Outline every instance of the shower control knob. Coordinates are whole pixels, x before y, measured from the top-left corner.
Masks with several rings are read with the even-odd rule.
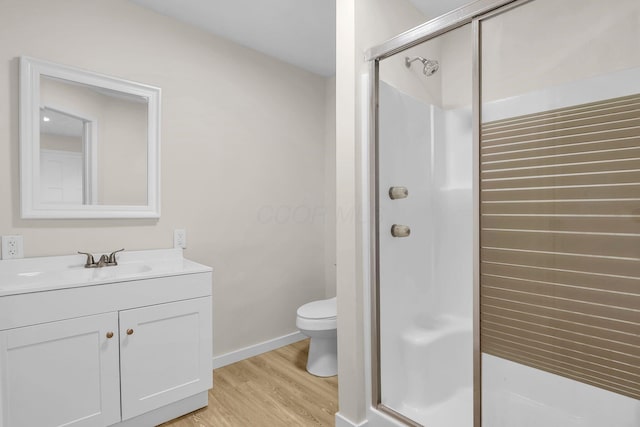
[[[392,200],[399,199],[403,199],[408,197],[408,188],[399,186],[389,187],[389,195]]]
[[[409,226],[403,225],[394,224],[391,228],[391,233],[393,237],[407,237],[409,236],[411,231]]]

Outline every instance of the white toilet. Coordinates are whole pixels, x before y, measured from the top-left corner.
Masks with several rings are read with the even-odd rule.
[[[311,338],[308,356],[307,367],[307,371],[312,374],[321,377],[327,377],[337,375],[337,308],[336,297],[328,299],[315,301],[302,305],[297,311],[296,326],[302,333]]]

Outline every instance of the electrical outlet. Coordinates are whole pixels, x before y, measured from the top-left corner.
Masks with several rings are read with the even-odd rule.
[[[184,229],[175,229],[174,232],[174,248],[179,248],[186,249],[187,245],[187,239],[186,230]]]
[[[2,259],[9,259],[22,258],[24,257],[23,246],[23,237],[20,235],[11,235],[9,236],[2,236]]]

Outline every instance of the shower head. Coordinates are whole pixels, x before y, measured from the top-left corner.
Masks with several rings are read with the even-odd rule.
[[[410,68],[412,62],[419,60],[423,65],[423,74],[427,76],[431,76],[439,69],[439,65],[438,61],[417,56],[413,58],[405,57],[405,67]]]

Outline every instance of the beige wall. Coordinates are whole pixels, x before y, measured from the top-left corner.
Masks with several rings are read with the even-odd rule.
[[[148,107],[146,103],[134,102],[114,97],[104,96],[102,115],[103,119],[98,123],[98,203],[108,205],[144,205],[148,203],[148,132],[147,123]]]
[[[640,2],[633,0],[620,0],[613,9],[608,7],[606,17],[602,13],[603,5],[601,0],[536,0],[487,20],[482,23],[483,44],[483,101],[492,101],[621,70],[640,66],[637,53],[640,46]],[[461,74],[470,72],[472,65],[471,26],[467,25],[461,30],[450,32],[438,37],[442,94],[442,106],[447,109],[471,105],[472,80]],[[396,76],[392,76],[391,83],[406,93],[417,94],[407,81],[396,83]],[[585,25],[589,26],[589,33],[584,32]]]
[[[381,61],[379,69],[380,79],[404,93],[430,104],[441,105],[442,97],[441,83],[442,79],[442,69],[430,76],[423,75],[423,64],[418,60],[414,61],[408,69],[404,61],[408,57],[412,59],[418,56],[429,59],[436,60],[442,65],[441,41],[438,37],[437,39],[426,42]]]
[[[441,48],[441,67],[439,71],[441,75],[441,85],[442,101],[441,106],[445,109],[453,109],[463,107],[470,107],[472,103],[472,86],[473,80],[472,76],[473,42],[473,37],[471,23],[452,31],[448,32],[438,37]]]
[[[174,228],[187,228],[189,244],[184,256],[214,267],[214,355],[219,355],[296,331],[295,312],[300,304],[325,296],[324,219],[312,213],[325,208],[325,115],[326,79],[304,71],[147,10],[124,0],[0,0],[0,234],[23,234],[26,257],[74,253],[78,250],[98,252],[124,248],[131,250],[171,247]],[[27,55],[162,87],[162,150],[161,173],[162,217],[158,220],[21,220],[19,216],[18,56]]]
[[[339,415],[356,424],[365,416],[364,385],[364,370],[362,324],[362,283],[357,281],[356,272],[357,265],[356,226],[357,222],[354,214],[357,194],[356,181],[356,129],[357,125],[356,110],[356,69],[357,59],[355,16],[356,0],[336,0],[336,182],[336,259],[338,342],[339,410]]]
[[[325,135],[325,178],[324,182],[325,194],[324,202],[325,206],[324,216],[325,222],[325,290],[327,298],[336,296],[336,217],[335,213],[336,209],[336,81],[335,76],[327,80],[325,94],[326,98]]]
[[[82,152],[83,148],[82,143],[82,139],[79,137],[69,136],[46,133],[42,133],[40,136],[40,148],[43,149],[76,152]]]
[[[484,102],[500,99],[616,71],[640,66],[638,51],[640,47],[640,3],[636,0],[617,0],[614,7],[599,0],[537,0],[485,21],[482,25],[482,63],[483,81],[482,90]]]

